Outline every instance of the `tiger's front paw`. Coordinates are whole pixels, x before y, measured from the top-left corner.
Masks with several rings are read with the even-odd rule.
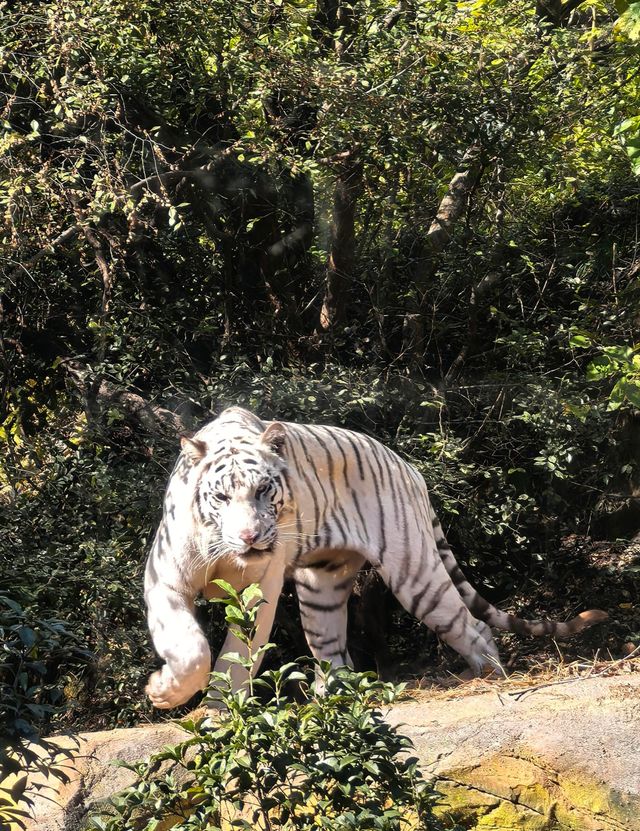
[[[188,700],[197,690],[181,685],[171,674],[167,672],[166,666],[150,675],[145,691],[153,706],[160,709],[168,709],[176,707]]]

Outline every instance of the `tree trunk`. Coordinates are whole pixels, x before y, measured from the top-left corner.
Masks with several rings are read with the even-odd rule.
[[[416,366],[422,362],[425,340],[424,315],[430,282],[439,265],[440,256],[449,244],[456,224],[466,211],[470,197],[480,181],[484,167],[480,146],[473,144],[464,153],[457,171],[451,181],[426,234],[425,243],[426,250],[414,276],[415,299],[413,308],[405,314],[403,338],[403,352],[410,356],[410,362]]]
[[[325,294],[320,314],[320,327],[323,332],[334,332],[345,320],[347,303],[352,286],[355,260],[355,221],[357,201],[362,189],[362,163],[350,153],[339,173],[334,192],[334,206],[330,248],[328,258]]]
[[[416,287],[421,295],[420,304],[429,287],[429,282],[435,271],[438,264],[438,257],[450,243],[455,225],[465,212],[472,192],[479,182],[483,168],[480,148],[476,145],[472,145],[464,153],[457,171],[451,180],[445,194],[438,207],[436,215],[431,223],[426,236],[427,253],[415,277]]]

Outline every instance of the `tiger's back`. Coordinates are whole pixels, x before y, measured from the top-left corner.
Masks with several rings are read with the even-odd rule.
[[[406,609],[421,620],[467,659],[476,674],[488,665],[494,669],[499,656],[488,627],[473,617],[446,569],[439,552],[436,530],[439,524],[432,510],[425,481],[412,466],[374,439],[342,428],[287,423],[284,453],[287,460],[287,484],[292,503],[291,536],[286,542],[286,559],[293,571],[304,630],[315,657],[351,663],[346,646],[347,603],[356,574],[366,560],[373,566]]]

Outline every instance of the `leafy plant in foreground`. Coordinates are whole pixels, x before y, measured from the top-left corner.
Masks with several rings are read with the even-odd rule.
[[[56,745],[40,736],[51,718],[64,709],[64,697],[60,679],[64,669],[86,659],[88,653],[79,647],[76,640],[62,621],[54,619],[41,619],[12,599],[0,594],[0,731],[0,829],[11,823],[23,828],[30,800],[27,785],[29,773],[44,772],[65,780],[64,771],[58,766],[64,755]]]
[[[393,701],[401,688],[343,669],[334,671],[325,663],[316,672],[325,695],[315,695],[310,684],[304,702],[294,703],[284,691],[289,682],[306,682],[308,676],[291,662],[248,682],[240,692],[231,692],[229,673],[213,673],[210,694],[227,708],[218,716],[180,722],[189,735],[182,743],[159,752],[148,761],[132,766],[140,780],[113,800],[113,815],[93,818],[93,825],[105,831],[123,831],[130,828],[152,831],[171,820],[175,829],[301,829],[397,829],[408,827],[432,831],[439,826],[432,813],[433,792],[418,772],[416,759],[407,756],[411,742],[386,723],[378,706]],[[234,626],[246,656],[233,652],[226,659],[250,670],[266,646],[254,651],[252,644],[257,609],[262,600],[258,587],[251,586],[239,595],[225,581],[215,581],[229,593],[225,599],[227,624]]]

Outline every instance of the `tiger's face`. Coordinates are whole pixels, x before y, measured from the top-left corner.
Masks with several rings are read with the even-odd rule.
[[[183,450],[200,467],[194,500],[194,513],[209,533],[208,554],[212,559],[230,553],[242,559],[268,555],[277,543],[278,533],[278,519],[285,503],[283,476],[285,465],[281,452],[284,441],[284,427],[273,423],[261,436],[256,436],[255,440],[225,438],[214,447],[210,447],[203,441],[183,438],[182,442]]]

